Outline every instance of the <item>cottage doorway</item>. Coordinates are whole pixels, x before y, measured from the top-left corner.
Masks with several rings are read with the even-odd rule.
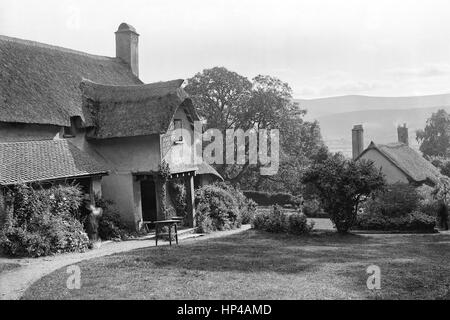
[[[155,181],[152,178],[147,180],[141,180],[141,193],[142,213],[144,221],[157,221],[157,205]]]

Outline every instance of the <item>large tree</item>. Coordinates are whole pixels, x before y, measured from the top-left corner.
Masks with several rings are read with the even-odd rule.
[[[258,75],[250,81],[245,77],[221,67],[204,70],[188,80],[185,89],[192,97],[201,116],[207,120],[207,128],[216,128],[222,130],[233,128],[247,130],[251,128],[258,129],[280,129],[280,169],[278,174],[274,176],[260,176],[259,171],[260,165],[220,165],[215,168],[229,181],[242,184],[247,188],[272,189],[291,191],[298,190],[299,182],[298,176],[307,159],[323,146],[318,123],[304,121],[305,110],[301,110],[298,104],[293,101],[292,90],[288,84],[274,77],[265,75]]]
[[[420,151],[426,156],[433,156],[450,157],[450,116],[445,110],[441,109],[432,114],[431,118],[428,119],[424,130],[418,130],[416,133],[416,139],[420,144]]]

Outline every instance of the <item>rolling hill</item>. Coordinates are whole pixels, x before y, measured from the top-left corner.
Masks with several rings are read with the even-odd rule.
[[[351,155],[351,130],[354,124],[364,124],[364,141],[366,146],[372,141],[379,143],[397,142],[397,126],[404,123],[408,124],[410,143],[412,147],[419,148],[415,138],[415,131],[424,127],[427,119],[439,109],[444,109],[450,112],[450,94],[429,96],[391,98],[385,97],[349,96],[309,100],[297,100],[301,107],[308,110],[307,120],[315,119],[319,121],[323,138],[331,151],[339,151],[349,156]]]
[[[400,110],[446,106],[450,106],[450,94],[443,94],[439,95],[416,96],[406,97],[377,97],[354,95],[315,99],[296,99],[302,109],[307,109],[308,113],[307,117],[310,119],[316,119],[323,116],[333,114],[356,111],[379,110],[387,109]]]

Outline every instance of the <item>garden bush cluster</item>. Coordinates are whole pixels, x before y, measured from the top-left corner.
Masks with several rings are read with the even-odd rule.
[[[231,194],[236,200],[241,217],[242,224],[250,224],[255,216],[257,209],[257,204],[254,200],[247,198],[244,194],[240,189],[233,186],[224,182],[216,182],[214,185],[225,190]]]
[[[240,226],[242,220],[237,202],[231,193],[226,190],[215,185],[208,185],[197,189],[195,193],[196,213],[196,224],[200,233],[208,233],[219,230],[229,230]]]
[[[306,234],[310,233],[314,226],[314,222],[308,223],[306,215],[299,211],[292,213],[288,213],[284,211],[279,205],[273,206],[271,211],[263,211],[258,213],[255,217],[253,221],[253,228],[269,232],[276,233],[288,233],[297,235]]]
[[[388,187],[388,190],[374,197],[367,200],[362,207],[362,212],[358,215],[356,224],[354,229],[369,230],[396,231],[420,231],[429,232],[433,231],[436,224],[436,215],[438,203],[431,195],[433,189],[429,187],[414,188],[414,186],[398,183]]]
[[[97,198],[95,202],[98,207],[102,208],[102,214],[99,219],[98,232],[99,237],[104,240],[109,240],[126,239],[130,233],[126,225],[122,221],[118,210],[115,206],[113,202],[99,198]]]
[[[226,230],[240,227],[242,223],[246,224],[252,221],[256,213],[257,205],[253,200],[247,199],[239,189],[225,183],[222,182],[211,185],[207,185],[197,189],[195,193],[196,215],[196,221],[199,232],[206,233],[218,230]]]
[[[48,188],[34,188],[24,185],[19,185],[11,188],[7,193],[7,202],[8,208],[4,225],[1,230],[0,241],[0,246],[5,253],[12,256],[25,256],[36,257],[58,253],[85,251],[89,245],[89,239],[84,231],[82,223],[76,218],[79,217],[78,210],[82,202],[82,193],[77,186],[63,186],[59,185]]]

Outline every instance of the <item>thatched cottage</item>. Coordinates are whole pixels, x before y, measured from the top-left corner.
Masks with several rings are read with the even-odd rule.
[[[380,168],[388,184],[401,183],[406,183],[418,186],[425,184],[432,186],[436,185],[441,180],[442,176],[437,168],[424,158],[415,150],[409,146],[408,133],[408,129],[406,124],[397,128],[398,136],[398,142],[387,144],[377,144],[372,141],[367,148],[364,149],[363,125],[355,125],[352,131],[352,143],[353,159],[357,160],[362,159],[371,160],[377,168]]]
[[[182,88],[183,80],[143,84],[139,77],[138,34],[132,26],[122,23],[116,33],[116,58],[104,57],[19,39],[0,36],[0,190],[12,184],[28,182],[40,182],[75,181],[84,187],[86,192],[102,194],[104,198],[114,200],[124,221],[137,229],[143,221],[153,221],[163,218],[158,197],[158,170],[162,161],[166,160],[170,167],[170,179],[180,179],[188,188],[189,201],[188,224],[194,225],[193,185],[221,178],[215,170],[205,163],[196,166],[186,165],[182,158],[191,154],[193,139],[173,139],[172,131],[175,127],[193,131],[193,122],[199,119],[192,101]],[[180,155],[181,159],[171,156],[175,153]]]

